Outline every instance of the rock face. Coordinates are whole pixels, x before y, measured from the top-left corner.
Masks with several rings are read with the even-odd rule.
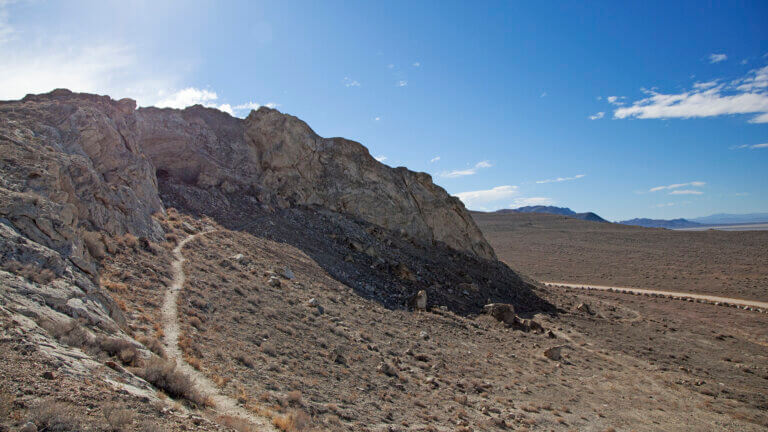
[[[62,254],[82,269],[92,273],[94,267],[79,235],[83,230],[104,231],[114,235],[129,233],[158,239],[163,233],[150,217],[152,213],[164,210],[157,193],[157,184],[153,167],[142,151],[135,133],[135,102],[128,100],[114,101],[107,97],[77,94],[64,90],[58,90],[45,95],[29,96],[20,101],[0,103],[0,207],[0,218],[4,218],[27,237]]]
[[[460,201],[432,182],[430,175],[379,164],[361,144],[341,138],[322,138],[300,119],[263,107],[241,120],[214,109],[196,106],[183,110],[148,108],[136,109],[134,101],[57,90],[45,95],[30,95],[20,101],[0,102],[0,145],[3,151],[3,182],[0,194],[0,214],[27,232],[43,231],[46,245],[76,257],[84,254],[73,233],[80,229],[101,230],[114,234],[130,233],[155,238],[161,234],[149,216],[164,209],[156,191],[158,179],[217,189],[227,194],[247,194],[261,201],[270,200],[284,207],[292,205],[317,205],[406,233],[423,241],[440,241],[456,249],[472,252],[483,258],[494,259],[495,254]],[[50,206],[51,218],[38,222],[29,200],[42,198]],[[18,197],[12,193],[32,190],[34,197]],[[20,160],[35,162],[30,166],[14,166]]]

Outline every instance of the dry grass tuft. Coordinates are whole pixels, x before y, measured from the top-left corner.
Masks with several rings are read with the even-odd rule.
[[[310,416],[303,411],[299,410],[293,410],[286,415],[276,415],[272,420],[274,425],[279,429],[285,432],[293,432],[305,430],[308,426],[310,422]]]
[[[110,430],[114,432],[118,432],[130,430],[129,427],[133,421],[133,413],[129,410],[121,408],[119,405],[111,404],[102,408],[102,411],[106,420],[110,427]]]
[[[31,410],[31,419],[37,426],[39,430],[43,430],[49,432],[73,432],[82,430],[82,427],[76,418],[70,405],[52,400],[47,400],[42,402]]]
[[[175,398],[183,398],[201,406],[205,406],[210,404],[209,398],[197,389],[193,380],[185,374],[176,369],[176,363],[162,359],[158,357],[153,357],[145,363],[147,363],[145,367],[136,370],[136,374],[163,391],[168,395]]]
[[[42,268],[35,263],[29,263],[23,264],[14,260],[6,263],[2,268],[5,270],[23,277],[28,280],[41,284],[46,284],[51,282],[55,278],[55,274],[49,268]]]

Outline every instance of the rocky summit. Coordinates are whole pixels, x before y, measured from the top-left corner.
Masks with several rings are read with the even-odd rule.
[[[430,175],[378,163],[360,143],[340,138],[322,138],[300,119],[263,106],[243,120],[213,109],[195,106],[183,110],[148,108],[136,109],[136,101],[58,90],[42,95],[29,95],[20,101],[0,102],[0,138],[4,156],[0,214],[39,241],[69,255],[86,270],[91,270],[76,232],[102,230],[111,234],[129,233],[156,239],[162,234],[149,215],[164,209],[158,194],[158,178],[234,195],[247,196],[285,208],[298,205],[316,205],[403,232],[423,241],[436,242],[492,260],[496,256],[460,201],[432,182]]]

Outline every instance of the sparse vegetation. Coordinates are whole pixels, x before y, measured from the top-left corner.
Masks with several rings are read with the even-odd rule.
[[[43,268],[37,264],[32,262],[24,264],[14,260],[11,260],[3,265],[3,269],[12,273],[14,273],[38,284],[46,284],[51,282],[56,277],[53,271],[47,268]]]
[[[82,425],[73,412],[72,406],[68,404],[49,399],[41,402],[31,410],[31,421],[37,425],[38,430],[54,432],[77,432],[82,430]]]
[[[116,404],[111,404],[102,408],[102,411],[106,420],[109,425],[112,432],[119,432],[128,431],[133,421],[134,416],[131,411],[123,408]]]
[[[210,405],[208,397],[197,390],[192,379],[177,369],[175,362],[162,359],[158,357],[152,357],[147,361],[145,366],[136,370],[137,374],[173,398],[183,398],[201,406]]]

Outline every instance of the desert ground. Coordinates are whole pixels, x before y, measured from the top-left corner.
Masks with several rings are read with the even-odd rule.
[[[683,292],[768,301],[768,235],[768,231],[685,231],[645,228],[584,221],[566,217],[546,214],[509,214],[473,213],[474,218],[502,261],[537,280],[641,288]]]

